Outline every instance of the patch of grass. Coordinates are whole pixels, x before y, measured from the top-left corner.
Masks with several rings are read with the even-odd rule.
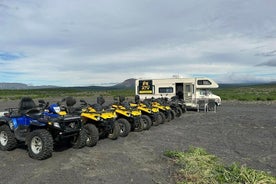
[[[276,85],[274,84],[270,84],[272,85],[259,85],[253,86],[233,87],[227,87],[215,89],[212,91],[217,95],[219,95],[222,99],[223,100],[230,100],[249,101],[271,101],[276,100]]]
[[[41,99],[45,98],[58,97],[62,98],[67,96],[80,97],[87,97],[99,95],[108,96],[120,96],[118,95],[125,96],[134,96],[134,90],[128,89],[107,89],[103,88],[99,89],[76,88],[75,88],[52,88],[48,89],[41,89],[11,90],[0,90],[0,99],[7,100],[15,100],[20,99],[24,96],[28,96],[34,99]]]
[[[229,166],[224,165],[217,157],[208,153],[202,148],[191,147],[186,152],[172,151],[165,151],[164,155],[170,158],[172,158],[178,169],[174,175],[175,179],[178,184],[185,184],[194,183],[198,184],[213,183],[228,183],[263,184],[276,184],[276,178],[263,171],[254,170],[245,166],[234,163]]]

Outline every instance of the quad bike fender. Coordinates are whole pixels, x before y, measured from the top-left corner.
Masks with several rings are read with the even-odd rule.
[[[31,120],[30,122],[30,126],[33,126],[44,127],[48,125],[44,122],[41,122],[37,120]]]
[[[100,114],[92,113],[82,113],[81,116],[83,121],[86,122],[88,118],[89,119],[96,121],[100,121],[101,117],[100,118]]]
[[[159,112],[159,109],[155,107],[154,107],[151,109],[153,113],[155,113]]]
[[[134,116],[140,116],[142,114],[140,110],[134,110],[130,112],[132,113],[131,114]]]

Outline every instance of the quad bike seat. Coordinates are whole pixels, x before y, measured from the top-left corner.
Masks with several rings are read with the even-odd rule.
[[[35,103],[32,98],[28,97],[23,97],[20,102],[19,105],[19,113],[22,114],[36,114],[40,112],[40,109],[38,109]]]

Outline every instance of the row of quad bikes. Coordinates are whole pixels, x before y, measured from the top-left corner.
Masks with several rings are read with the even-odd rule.
[[[108,138],[114,140],[120,137],[126,137],[132,131],[140,132],[138,131],[148,130],[153,126],[157,126],[166,122],[170,121],[176,117],[180,117],[182,113],[186,112],[186,108],[183,102],[175,97],[169,100],[165,98],[139,100],[139,96],[135,96],[135,102],[127,102],[123,96],[114,99],[114,103],[104,107],[105,100],[101,95],[97,100],[97,104],[89,104],[84,100],[80,100],[80,105],[76,108],[76,100],[72,97],[67,97],[56,103],[51,104],[47,103],[43,100],[39,100],[39,105],[36,105],[32,98],[28,97],[23,97],[20,102],[18,108],[9,108],[4,116],[0,117],[0,149],[4,151],[9,151],[14,149],[20,145],[26,145],[27,147],[29,156],[34,159],[42,160],[51,157],[55,145],[64,144],[68,144],[74,148],[79,149],[85,146],[91,147],[95,146],[100,138]]]

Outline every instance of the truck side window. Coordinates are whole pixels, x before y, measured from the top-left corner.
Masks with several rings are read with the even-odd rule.
[[[160,87],[159,89],[159,93],[173,93],[173,88],[171,87]]]
[[[199,85],[211,85],[212,83],[208,80],[198,80],[197,83]]]

